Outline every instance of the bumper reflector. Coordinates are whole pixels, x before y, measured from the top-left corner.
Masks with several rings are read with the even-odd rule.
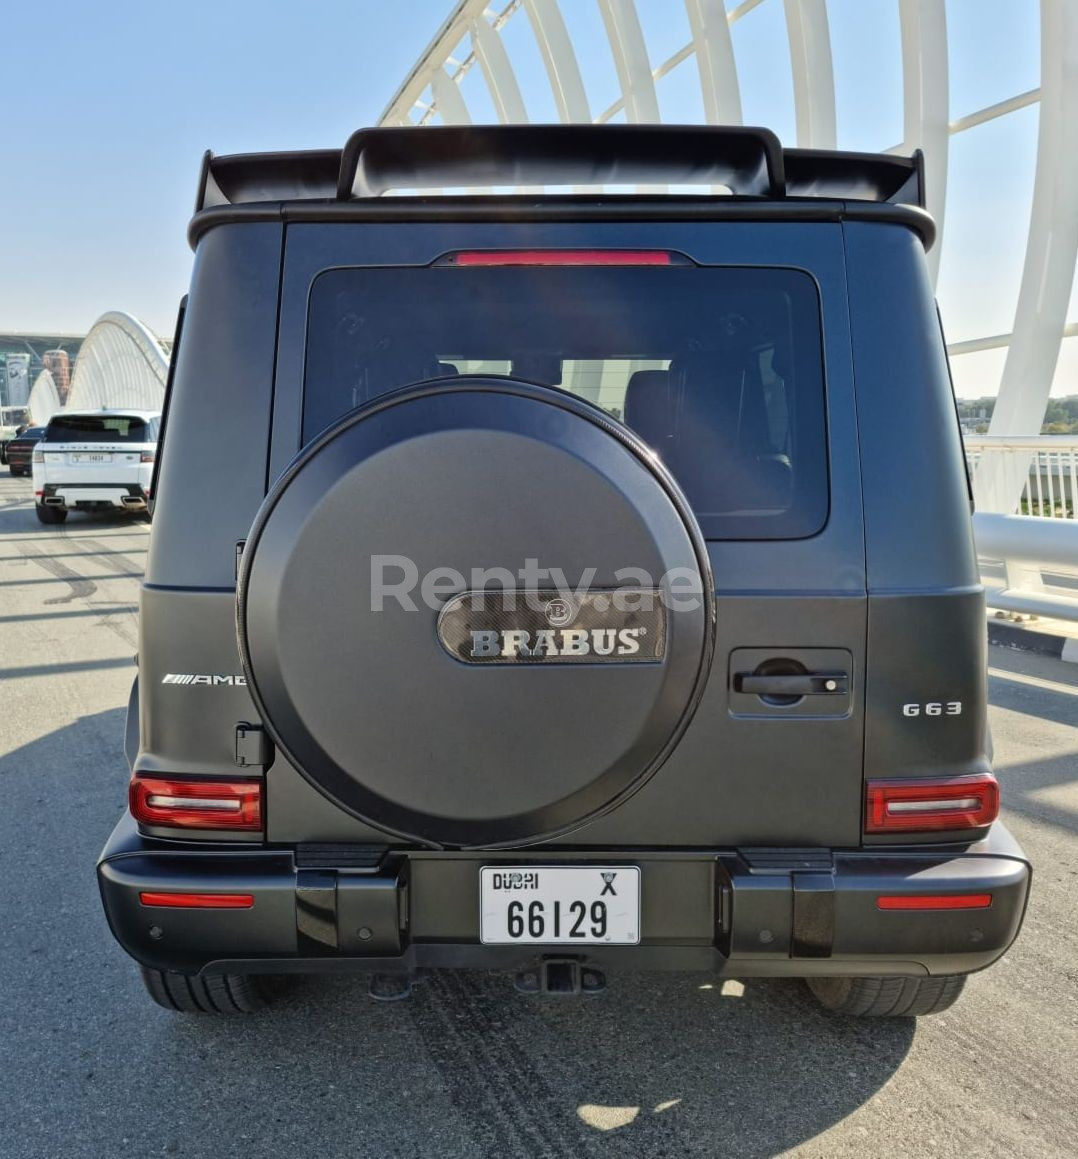
[[[155,892],[144,891],[139,894],[141,905],[174,908],[241,909],[252,908],[254,901],[253,894],[219,894],[197,893]]]
[[[870,781],[866,788],[865,830],[869,833],[929,831],[980,828],[990,825],[997,818],[999,810],[999,794],[997,780],[989,773],[934,780],[886,780]]]
[[[886,895],[877,897],[877,909],[882,910],[952,910],[988,908],[991,904],[992,894],[965,894],[963,895]]]
[[[258,831],[262,828],[261,807],[261,782],[257,780],[232,781],[165,778],[135,773],[129,788],[129,807],[134,818],[142,824],[184,828]]]

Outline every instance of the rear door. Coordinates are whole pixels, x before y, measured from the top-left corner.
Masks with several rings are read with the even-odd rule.
[[[828,223],[530,223],[293,226],[287,232],[269,481],[321,430],[375,395],[423,378],[464,372],[510,374],[577,392],[636,429],[669,467],[692,503],[708,540],[718,604],[717,645],[711,676],[693,723],[661,770],[631,800],[560,841],[565,844],[855,846],[860,843],[866,628],[865,557],[841,225]],[[283,767],[269,778],[278,840],[308,838],[307,823],[327,824],[329,815]],[[490,254],[582,250],[668,254],[655,263],[498,262]],[[337,815],[330,835],[344,838],[357,823]]]

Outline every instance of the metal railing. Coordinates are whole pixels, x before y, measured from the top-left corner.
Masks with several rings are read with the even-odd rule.
[[[974,533],[990,608],[1078,621],[1078,436],[966,436],[966,448],[975,499]]]
[[[979,486],[981,474],[987,475],[989,465],[1002,464],[1005,469],[992,471],[994,482],[1026,472],[1028,476],[1015,510],[999,513],[1072,519],[1076,517],[1075,500],[1078,495],[1078,436],[1011,437],[1007,436],[966,436],[966,449],[979,507],[998,511],[999,507],[993,504],[991,494],[977,494],[991,491],[991,484]]]

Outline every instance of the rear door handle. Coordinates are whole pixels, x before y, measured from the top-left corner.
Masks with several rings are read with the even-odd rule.
[[[848,694],[849,675],[844,672],[823,672],[788,675],[758,675],[754,673],[737,673],[734,677],[734,687],[737,692],[762,696],[803,696],[810,695],[839,696]]]

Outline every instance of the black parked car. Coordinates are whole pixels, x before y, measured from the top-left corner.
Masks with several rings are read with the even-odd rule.
[[[999,819],[986,727],[985,611],[971,535],[970,500],[945,351],[923,257],[935,230],[924,209],[921,159],[785,149],[764,129],[564,126],[361,130],[339,151],[206,158],[190,236],[199,256],[178,337],[155,481],[156,521],[142,596],[139,671],[129,710],[130,804],[99,860],[107,919],[158,1003],[179,1011],[245,1012],[264,1000],[263,976],[286,972],[373,971],[376,995],[403,994],[417,968],[474,967],[517,971],[520,987],[552,993],[599,989],[613,969],[698,969],[722,976],[801,976],[824,1005],[854,1015],[917,1015],[942,1010],[1013,942],[1025,909],[1031,869]],[[696,193],[422,195],[425,189],[690,183]]]
[[[30,476],[33,447],[44,437],[46,428],[42,426],[33,426],[25,428],[12,440],[6,444],[6,459],[11,475]]]

